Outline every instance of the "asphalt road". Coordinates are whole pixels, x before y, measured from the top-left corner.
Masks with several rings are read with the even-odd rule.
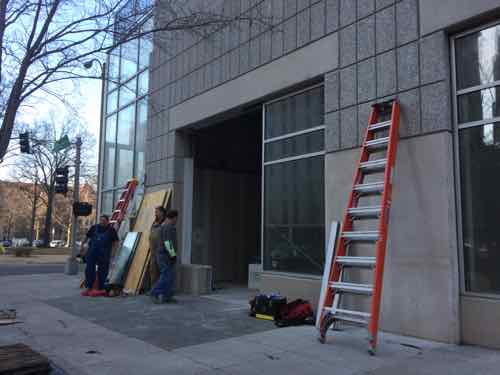
[[[64,264],[0,264],[0,277],[4,276],[17,275],[26,275],[43,274],[60,273],[64,272]]]

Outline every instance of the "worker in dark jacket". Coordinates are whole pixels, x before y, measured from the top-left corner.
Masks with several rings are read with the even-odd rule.
[[[150,295],[154,303],[161,303],[176,302],[173,297],[175,284],[175,271],[177,242],[176,235],[176,227],[178,212],[174,210],[171,210],[166,213],[166,221],[162,224],[161,237],[163,246],[157,248],[157,250],[154,254],[159,268],[160,274],[159,278],[151,290]]]
[[[92,296],[105,295],[104,287],[108,274],[112,253],[115,251],[119,241],[116,231],[110,223],[108,215],[101,215],[99,224],[92,226],[87,233],[86,237],[82,244],[81,254],[83,254],[83,250],[86,243],[89,242],[88,249],[85,254],[86,258],[85,283],[86,291],[82,292],[82,296]],[[96,267],[97,265],[98,286],[98,290],[92,290],[96,275]]]

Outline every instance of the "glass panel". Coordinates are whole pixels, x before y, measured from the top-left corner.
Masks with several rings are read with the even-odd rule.
[[[139,64],[139,69],[143,69],[149,67],[150,63],[150,55],[153,50],[152,35],[152,33],[141,38],[140,43]]]
[[[117,110],[118,104],[118,90],[116,90],[108,94],[107,103],[107,112],[108,114],[113,112]]]
[[[500,210],[500,197],[498,193],[500,189],[500,122],[461,130],[459,134],[459,142],[461,177],[461,188],[463,231],[463,240],[465,283],[465,289],[470,292],[500,294],[500,232],[498,228],[498,217]]]
[[[324,156],[265,166],[264,219],[264,266],[266,270],[316,274],[322,274],[324,263],[325,232],[324,223]]]
[[[281,140],[268,143],[265,144],[265,162],[270,161],[321,151],[324,149],[324,133],[323,129],[318,131],[309,133]]]
[[[266,106],[265,140],[271,138],[303,130],[318,126],[323,125],[324,121],[324,90],[322,86],[284,99]]]
[[[500,96],[500,86],[492,88],[459,96],[458,99],[458,111],[459,123],[464,123],[486,119],[491,119],[500,115]]]
[[[103,176],[103,188],[109,188],[114,186],[115,161],[116,141],[116,117],[118,116],[114,115],[107,118],[106,122],[105,133],[104,155]]]
[[[138,39],[134,39],[122,45],[121,70],[121,81],[123,81],[137,73],[138,63],[138,52],[139,46]]]
[[[500,80],[500,25],[472,34],[456,40],[457,86],[459,90],[466,88],[489,83]]]
[[[117,151],[117,171],[116,186],[124,186],[129,179],[133,177],[134,137],[135,110],[135,106],[132,105],[119,112],[118,117]]]
[[[135,78],[120,86],[120,107],[122,107],[128,104],[136,99],[136,87],[137,79]]]
[[[136,133],[136,146],[135,152],[136,156],[135,161],[135,177],[142,181],[145,169],[145,149],[146,137],[147,115],[148,104],[146,98],[138,102],[138,115]]]
[[[147,70],[145,71],[139,75],[138,92],[138,96],[142,96],[147,94],[148,93],[149,81],[149,71]]]
[[[111,215],[113,208],[113,191],[109,191],[107,192],[103,192],[102,195],[100,214],[104,214]]]
[[[109,58],[108,81],[108,92],[114,89],[117,85],[119,81],[120,71],[119,61],[120,47],[117,47],[110,52]]]

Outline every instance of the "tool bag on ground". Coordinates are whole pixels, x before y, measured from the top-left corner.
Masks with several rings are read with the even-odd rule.
[[[267,295],[261,294],[254,297],[250,302],[250,316],[254,316],[257,314],[267,315],[275,318],[284,307],[287,303],[287,299],[279,294]]]
[[[289,303],[282,307],[280,311],[275,317],[275,323],[278,327],[282,327],[300,325],[314,325],[314,315],[313,310],[311,304],[307,301],[301,299],[297,299]]]

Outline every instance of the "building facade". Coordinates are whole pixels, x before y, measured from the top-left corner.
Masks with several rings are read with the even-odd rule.
[[[105,136],[101,151],[103,211],[109,210],[124,180],[120,177],[134,175],[144,165],[146,190],[173,188],[173,206],[180,210],[181,257],[184,279],[197,277],[190,264],[210,265],[216,282],[246,283],[249,263],[262,265],[260,290],[317,301],[330,222],[342,220],[362,139],[372,104],[396,97],[401,106],[400,140],[395,170],[381,320],[383,330],[447,342],[461,342],[500,348],[500,333],[496,319],[500,314],[500,238],[495,229],[497,198],[498,132],[500,122],[500,4],[495,0],[293,0],[228,0],[217,9],[227,16],[242,18],[205,36],[189,31],[173,33],[171,38],[156,36],[152,47],[130,47],[137,60],[152,50],[148,68],[135,70],[131,81],[139,94],[140,74],[149,74],[149,91],[133,103],[134,113],[118,98],[119,106],[108,89]],[[131,135],[131,117],[135,116],[135,136]],[[146,116],[137,108],[147,101]],[[125,76],[116,92],[127,84]]]

